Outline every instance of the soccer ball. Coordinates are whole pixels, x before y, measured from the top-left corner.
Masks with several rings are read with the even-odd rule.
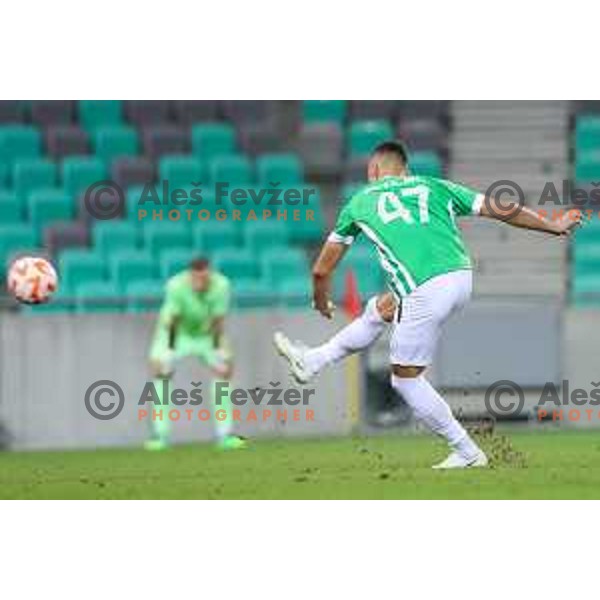
[[[8,291],[20,302],[28,304],[40,304],[48,301],[53,293],[57,290],[58,284],[58,279],[56,271],[50,262],[44,258],[27,256],[16,259],[11,265],[8,272],[7,281]]]

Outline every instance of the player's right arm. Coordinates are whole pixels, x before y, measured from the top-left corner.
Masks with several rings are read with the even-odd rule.
[[[512,226],[532,230],[542,231],[556,235],[569,235],[572,230],[579,225],[582,215],[578,212],[572,215],[568,213],[556,220],[550,220],[543,217],[534,211],[515,202],[509,202],[503,201],[502,204],[495,198],[490,198],[481,205],[480,215],[482,216],[502,221]]]

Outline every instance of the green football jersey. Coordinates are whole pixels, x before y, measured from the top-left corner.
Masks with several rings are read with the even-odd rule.
[[[165,297],[159,316],[159,326],[166,326],[175,316],[178,320],[178,333],[191,336],[199,336],[208,334],[214,318],[223,316],[228,312],[230,301],[231,287],[229,279],[220,273],[212,271],[210,277],[210,282],[207,290],[203,292],[197,292],[192,289],[190,277],[190,272],[186,270],[170,278],[167,283]]]
[[[351,244],[361,232],[374,244],[391,289],[397,297],[407,296],[418,286],[435,276],[458,270],[471,268],[471,262],[454,217],[480,213],[484,195],[456,183],[431,177],[412,176],[404,177],[389,176],[364,186],[352,196],[342,210],[329,241]]]

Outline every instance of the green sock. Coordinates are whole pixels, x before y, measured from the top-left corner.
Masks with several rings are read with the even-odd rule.
[[[215,431],[218,439],[221,440],[231,434],[233,428],[232,407],[229,396],[229,393],[231,389],[231,381],[228,382],[220,380],[213,380],[212,383],[211,388],[213,396],[214,420]],[[220,405],[217,405],[215,401],[215,386],[219,383],[228,383],[227,388],[221,389],[220,396]],[[225,419],[217,419],[215,414],[219,411],[225,411],[226,417]]]
[[[157,414],[153,420],[151,412],[151,425],[153,437],[168,444],[170,437],[170,422],[168,416],[169,409],[168,405],[162,405],[164,394],[164,386],[166,381],[168,386],[168,379],[159,378],[154,380],[153,383],[155,387],[157,396],[160,401],[161,405],[154,405],[151,410]],[[162,415],[162,420],[159,416]]]

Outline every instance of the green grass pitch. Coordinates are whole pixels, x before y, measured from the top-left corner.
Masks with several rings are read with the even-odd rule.
[[[514,450],[494,449],[495,441],[486,440],[497,455],[497,465],[492,469],[445,472],[433,472],[429,466],[446,455],[444,444],[424,435],[409,435],[302,440],[257,440],[247,450],[222,453],[207,445],[179,446],[162,453],[149,453],[139,449],[117,449],[92,451],[0,453],[0,498],[47,499],[271,499],[385,499],[404,498],[427,499],[527,499],[600,498],[600,432],[553,431],[509,431],[501,444]]]

